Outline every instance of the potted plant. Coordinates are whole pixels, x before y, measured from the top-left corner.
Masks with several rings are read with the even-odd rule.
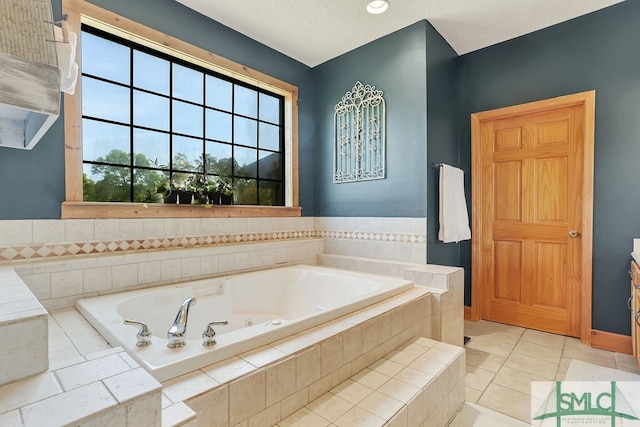
[[[177,201],[177,195],[174,191],[169,181],[165,182],[160,182],[156,188],[156,195],[160,197],[160,203],[171,203],[175,204]]]
[[[158,182],[155,190],[155,194],[148,194],[147,198],[159,203],[176,204],[178,201],[178,194],[175,187],[170,178],[170,172],[166,165],[160,165],[157,159],[151,162],[156,168],[160,169],[161,177]]]
[[[209,204],[208,194],[211,183],[208,177],[202,174],[193,174],[188,177],[187,182],[187,189],[192,196],[193,204]]]
[[[189,179],[185,174],[179,173],[174,173],[172,179],[167,179],[158,187],[157,191],[164,194],[164,203],[181,204],[192,204],[193,193],[189,191]],[[168,171],[166,173],[168,176]]]
[[[161,199],[162,199],[162,203],[173,204],[177,204],[177,198],[178,196],[176,191],[175,193],[175,188],[168,179],[158,184],[156,188],[156,194],[160,195]]]
[[[232,204],[233,199],[232,195],[232,181],[230,177],[224,173],[220,173],[216,176],[207,175],[203,173],[204,169],[204,161],[198,167],[198,171],[190,174],[175,171],[172,177],[166,165],[159,165],[157,160],[152,162],[159,169],[163,176],[156,188],[157,196],[153,195],[149,195],[149,199],[160,197],[164,200],[164,203],[179,204]]]
[[[213,179],[209,188],[208,197],[211,203],[215,204],[226,205],[231,205],[233,200],[233,194],[232,189],[233,189],[230,177],[223,175],[219,175]]]
[[[161,192],[156,190],[155,192],[150,190],[146,190],[142,202],[145,203],[163,203],[164,201],[164,194]]]

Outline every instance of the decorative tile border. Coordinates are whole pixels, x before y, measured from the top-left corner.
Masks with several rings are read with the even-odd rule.
[[[16,261],[77,256],[87,256],[101,254],[108,254],[175,249],[183,249],[215,246],[219,245],[277,241],[316,238],[327,238],[366,241],[374,241],[394,243],[414,243],[423,244],[427,241],[424,235],[408,233],[362,232],[316,230],[307,230],[303,231],[290,231],[210,235],[111,240],[113,241],[98,241],[0,246],[0,261]]]
[[[417,234],[407,233],[396,233],[374,232],[362,232],[340,231],[316,231],[316,237],[355,240],[382,241],[409,243],[426,243],[426,236]]]
[[[184,249],[214,246],[218,245],[248,243],[303,239],[316,237],[314,231],[287,231],[283,232],[212,235],[191,236],[105,241],[96,241],[72,243],[37,244],[33,245],[11,246],[0,247],[0,261],[12,261],[85,255],[108,254],[172,249]]]

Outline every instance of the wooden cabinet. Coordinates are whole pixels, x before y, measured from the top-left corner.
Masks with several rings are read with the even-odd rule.
[[[632,335],[633,354],[640,365],[640,268],[636,262],[632,261],[631,264],[631,301],[630,305],[631,309]]]

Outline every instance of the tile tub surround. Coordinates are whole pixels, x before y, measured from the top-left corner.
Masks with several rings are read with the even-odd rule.
[[[462,347],[464,343],[464,269],[461,268],[426,264],[428,265],[415,266],[404,270],[404,278],[413,281],[416,285],[428,287],[432,295],[431,326],[431,338],[446,343]]]
[[[315,264],[316,254],[322,250],[322,241],[318,239],[295,239],[282,241],[218,245],[186,249],[172,249],[152,251],[131,251],[121,255],[101,255],[85,257],[73,257],[52,261],[44,260],[33,262],[11,264],[45,307],[49,310],[72,307],[77,299],[124,291],[164,285],[225,275],[296,264]]]
[[[404,293],[326,324],[166,382],[162,390],[162,425],[175,426],[198,422],[202,425],[233,425],[226,422],[244,417],[248,425],[272,425],[336,386],[409,340],[420,335],[424,319],[430,318],[430,295],[425,288],[417,287]],[[22,411],[36,403],[46,406],[57,402],[60,410],[68,406],[79,406],[70,412],[72,418],[80,420],[77,425],[109,425],[113,418],[115,425],[124,425],[129,413],[134,417],[138,412],[127,409],[133,401],[114,399],[117,395],[111,390],[113,378],[132,379],[130,372],[144,373],[120,348],[112,349],[75,309],[65,309],[52,312],[49,323],[51,369],[37,377],[51,385],[43,393],[40,381],[25,380],[0,388],[0,426],[6,420],[17,420],[16,425],[28,425],[22,417]],[[145,393],[133,399],[153,414],[157,410],[156,393],[157,384],[142,377]],[[104,400],[80,406],[74,401],[69,402],[61,395],[74,398],[90,384]],[[113,398],[108,398],[101,391],[106,386]],[[28,397],[26,401],[14,401],[17,395]],[[40,425],[65,425],[71,422],[49,423]],[[279,418],[269,424],[277,412]],[[92,406],[97,413],[87,413]],[[127,386],[136,389],[135,382]],[[161,425],[157,423],[131,425]]]
[[[47,312],[22,280],[10,266],[0,266],[0,327],[0,386],[47,370],[49,365],[48,354],[48,325]]]
[[[216,218],[212,219],[78,220],[34,220],[0,221],[0,264],[13,266],[43,305],[61,319],[71,313],[80,316],[75,310],[60,310],[72,306],[80,296],[95,295],[207,277],[234,272],[298,263],[315,264],[316,256],[323,252],[325,242],[334,238],[331,230],[314,228],[317,218]],[[363,351],[378,335],[395,334],[407,315],[387,313],[360,325],[361,355],[279,402],[280,415],[289,414],[303,401],[332,386],[334,381],[348,378],[347,373],[363,367],[371,358],[383,356],[382,349],[392,351],[392,345],[414,333],[425,336],[431,333],[431,296],[426,289],[419,289],[427,312],[419,324],[382,343],[375,350]],[[86,362],[87,353],[111,347],[81,318],[81,328],[75,323],[67,333],[73,343],[72,347],[60,346],[60,333],[49,324],[49,373]],[[422,245],[420,219],[395,218],[383,220],[381,230],[389,233],[344,233],[339,240],[369,243],[385,242],[388,251],[398,249],[392,242],[403,243],[397,253],[406,253],[406,244]],[[259,352],[241,360],[256,369],[264,371],[266,388],[271,381],[264,370],[274,353],[300,352],[304,337],[296,336],[279,344],[285,348],[267,349],[268,356]],[[172,420],[170,425],[187,425],[194,417],[194,411],[182,401],[174,402],[163,396],[163,420]],[[197,414],[211,410],[210,401],[202,394],[192,395],[183,391]],[[129,410],[110,406],[95,415],[102,417],[103,424],[109,420],[125,420]],[[321,371],[332,367],[335,360],[322,364],[323,346],[313,345],[302,359],[315,364],[319,350]],[[230,386],[249,374],[240,369],[241,378],[226,375],[226,382],[217,392],[227,396],[227,413],[231,410],[229,395],[236,389]],[[23,422],[20,408],[14,407],[0,414],[0,425]],[[357,349],[346,344],[355,342],[344,334],[342,357]],[[369,224],[369,232],[378,220],[364,218],[353,223],[357,232],[363,222]],[[336,340],[323,352],[327,354],[338,345]],[[275,402],[261,412],[268,410],[275,412]],[[173,390],[191,390],[188,385]],[[416,234],[411,231],[414,224],[418,225]],[[355,219],[346,219],[348,225]],[[325,332],[315,331],[322,337]],[[252,420],[260,419],[256,413]]]
[[[417,287],[411,290],[365,309],[295,335],[163,383],[163,406],[168,407],[182,402],[196,412],[198,421],[210,426],[233,426],[244,423],[261,426],[274,425],[394,350],[409,340],[420,336],[423,320],[430,309],[430,295],[425,289]]]
[[[324,253],[328,254],[380,259],[388,261],[396,261],[422,264],[426,263],[426,218],[380,218],[358,217],[315,217],[314,222],[314,229],[317,236],[324,238]]]
[[[322,238],[330,242],[331,253],[366,256],[422,263],[426,260],[426,218],[353,218],[331,217],[324,218],[296,217],[292,218],[174,218],[128,219],[28,220],[0,220],[0,261],[15,261],[106,254],[120,254],[133,251],[148,251],[256,242],[265,242],[307,238]],[[336,240],[346,244],[334,245]]]
[[[464,331],[464,272],[463,268],[427,264],[423,265],[403,262],[376,259],[323,253],[318,255],[317,260],[318,265],[349,270],[402,277],[407,280],[411,280],[417,285],[427,287],[432,295],[432,305],[430,325],[430,332],[424,335],[439,341],[463,347]]]
[[[76,220],[22,220],[0,221],[0,260],[9,261],[48,259],[55,259],[63,257],[108,254],[118,254],[136,251],[151,251],[169,249],[179,249],[251,242],[266,242],[315,237],[312,218],[161,218],[159,219],[98,219]]]
[[[46,309],[53,310],[73,306],[78,298],[215,276],[233,272],[240,272],[298,263],[314,264],[316,254],[322,250],[322,240],[313,236],[313,218],[172,218],[166,219],[29,220],[0,221],[0,265],[12,265]]]
[[[358,251],[392,260],[410,260],[422,264],[426,258],[426,218],[324,218],[298,217],[294,218],[205,218],[38,220],[0,220],[0,265],[12,265],[46,309],[53,310],[73,306],[78,298],[114,292],[291,264],[315,264],[317,255],[324,252]]]

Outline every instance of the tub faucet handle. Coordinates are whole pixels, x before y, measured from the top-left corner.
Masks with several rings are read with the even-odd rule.
[[[206,347],[210,347],[216,345],[216,341],[215,339],[216,333],[212,326],[217,325],[227,325],[229,321],[223,320],[225,321],[214,321],[209,323],[206,328],[202,335],[203,341],[202,345]]]
[[[151,339],[152,334],[146,324],[142,322],[133,320],[125,319],[123,323],[127,325],[134,325],[140,328],[136,336],[137,340],[136,347],[144,347],[148,346],[152,344]]]

